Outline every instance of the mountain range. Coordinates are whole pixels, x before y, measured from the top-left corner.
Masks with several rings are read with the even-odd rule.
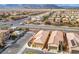
[[[0,8],[79,8],[79,4],[0,4]]]

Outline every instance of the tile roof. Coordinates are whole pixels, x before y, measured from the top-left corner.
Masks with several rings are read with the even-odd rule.
[[[40,31],[40,34],[38,33],[37,34],[39,34],[35,36],[37,38],[34,40],[35,43],[41,43],[44,44],[46,40],[48,37],[50,31]],[[37,37],[36,36],[37,36]]]
[[[63,34],[63,32],[61,31],[52,31],[51,35],[48,42],[48,45],[52,44],[57,45],[59,45],[59,41],[64,41]]]

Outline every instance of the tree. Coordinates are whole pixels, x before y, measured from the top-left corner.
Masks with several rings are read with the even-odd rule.
[[[51,23],[52,22],[48,21],[43,22],[47,25],[51,25]]]
[[[48,16],[43,16],[43,20],[41,21],[44,21],[48,19]]]

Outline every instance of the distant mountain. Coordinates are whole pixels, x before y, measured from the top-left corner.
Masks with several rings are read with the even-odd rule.
[[[0,4],[0,8],[79,8],[79,4]]]
[[[53,4],[0,4],[0,8],[17,8],[15,7],[19,8],[17,7],[22,8],[62,8],[58,6]]]
[[[59,7],[66,8],[79,8],[79,4],[58,4]]]
[[[43,8],[45,7],[46,8],[63,8],[60,6],[58,6],[54,4],[50,4],[48,5],[44,5]]]
[[[20,7],[19,4],[0,4],[0,8],[10,8],[13,7],[11,8]]]

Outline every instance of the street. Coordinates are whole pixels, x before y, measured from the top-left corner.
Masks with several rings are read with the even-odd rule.
[[[23,27],[32,29],[36,29],[47,30],[56,30],[68,32],[79,32],[79,28],[77,27],[64,27],[66,26],[62,27],[64,26],[59,26],[47,25],[40,25],[30,24],[27,24],[23,25],[18,25],[14,27]]]
[[[24,46],[29,39],[34,33],[32,32],[27,32],[24,36],[15,43],[6,49],[2,54],[14,54],[18,53],[20,49]]]

